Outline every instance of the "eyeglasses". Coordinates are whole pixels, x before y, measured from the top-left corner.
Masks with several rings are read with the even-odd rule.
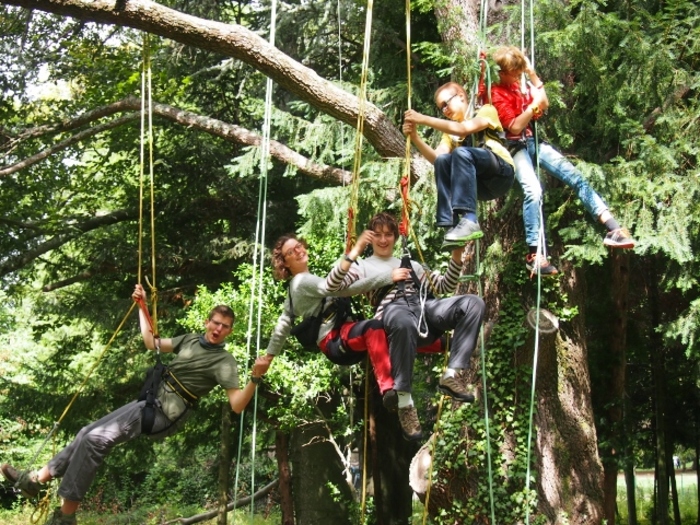
[[[221,327],[225,330],[231,329],[232,325],[212,319],[211,321],[209,322],[215,326],[215,328]]]
[[[443,113],[445,113],[451,100],[456,97],[459,93],[455,93],[441,104],[440,108]]]
[[[284,252],[283,251],[283,256],[286,258],[291,256],[296,252],[304,248],[303,244],[298,242],[291,248]]]

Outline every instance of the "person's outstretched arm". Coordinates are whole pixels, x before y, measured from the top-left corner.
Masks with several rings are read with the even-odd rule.
[[[238,414],[244,409],[252,398],[256,388],[262,377],[266,372],[269,367],[269,362],[266,363],[265,356],[261,356],[256,359],[251,372],[251,378],[243,389],[235,388],[226,389],[227,396],[232,410]]]
[[[151,350],[156,350],[156,339],[151,331],[150,325],[143,311],[139,307],[139,320],[141,333],[146,347]],[[132,297],[135,301],[142,299],[146,305],[148,302],[147,294],[141,284],[136,284]],[[172,339],[168,338],[165,339],[161,338],[159,340],[160,352],[172,352],[173,348]]]

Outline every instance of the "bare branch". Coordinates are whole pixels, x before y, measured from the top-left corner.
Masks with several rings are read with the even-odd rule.
[[[0,169],[0,177],[10,175],[46,159],[53,154],[85,139],[93,136],[107,130],[115,128],[138,118],[138,115],[134,114],[124,116],[109,122],[97,125],[89,129],[79,132],[60,142],[6,168]]]
[[[262,141],[260,135],[245,128],[216,119],[204,116],[161,103],[153,103],[152,108],[154,114],[187,127],[196,129],[221,138],[229,142],[259,147]],[[119,112],[141,110],[141,101],[136,97],[128,97],[122,100],[87,112],[73,119],[65,120],[58,124],[45,125],[29,129],[19,134],[18,138],[35,138],[45,135],[74,129]],[[270,153],[272,157],[296,168],[303,174],[325,181],[343,184],[350,184],[352,177],[351,173],[345,170],[313,162],[280,142],[272,140],[270,144]],[[26,159],[0,170],[0,176],[10,175],[39,162],[58,151],[87,138],[102,132],[136,120],[140,114],[133,113],[107,123],[101,124],[80,132]]]
[[[229,502],[226,507],[227,511],[230,511],[241,506],[246,505],[252,501],[250,500],[257,500],[266,495],[277,486],[279,479],[276,479],[271,482],[260,489],[250,496],[239,498],[232,502]],[[217,516],[219,510],[215,510],[185,518],[178,518],[163,523],[162,525],[171,525],[175,524],[188,525],[201,522],[201,521],[210,520]]]

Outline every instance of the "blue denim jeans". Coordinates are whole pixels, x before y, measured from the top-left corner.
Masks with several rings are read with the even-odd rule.
[[[447,227],[452,227],[458,222],[460,213],[477,211],[477,200],[491,200],[502,196],[511,188],[514,178],[514,168],[487,149],[461,146],[454,149],[451,153],[438,156],[434,163],[434,167],[437,192],[437,203],[436,222],[438,226]]]
[[[536,150],[534,138],[527,138],[527,148],[519,151],[513,157],[515,164],[515,176],[524,191],[523,212],[523,218],[527,245],[532,246],[537,246],[540,226],[540,206],[542,195],[542,189],[534,167],[536,160]],[[579,171],[560,153],[547,143],[539,142],[539,163],[542,168],[556,178],[563,182],[574,190],[584,207],[596,221],[608,208],[604,201],[590,186]]]

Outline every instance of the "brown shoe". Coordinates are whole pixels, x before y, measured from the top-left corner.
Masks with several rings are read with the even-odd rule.
[[[0,467],[0,471],[7,480],[13,484],[14,488],[18,489],[21,493],[24,496],[31,499],[37,496],[43,487],[42,484],[36,481],[36,472],[24,471],[19,471],[10,465],[8,464],[4,464]]]
[[[391,389],[386,391],[383,395],[383,404],[386,409],[390,412],[397,412],[398,408],[398,395],[396,389]]]
[[[530,272],[531,277],[539,272],[542,275],[550,275],[552,276],[558,274],[557,268],[549,262],[547,258],[541,255],[533,254],[528,254],[526,257],[526,267]]]
[[[461,382],[454,377],[444,377],[440,379],[438,388],[442,393],[459,401],[469,403],[474,402],[475,398],[474,395],[468,392]]]
[[[416,441],[422,439],[422,432],[416,408],[412,405],[409,406],[398,408],[398,414],[399,420],[402,430],[403,437],[409,441]]]

